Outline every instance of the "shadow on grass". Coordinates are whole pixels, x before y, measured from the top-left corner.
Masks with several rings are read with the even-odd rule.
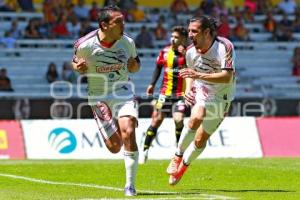
[[[139,197],[140,195],[143,196],[166,196],[166,195],[170,196],[187,195],[198,195],[203,193],[203,191],[195,192],[197,191],[193,192],[192,191],[190,192],[156,192],[158,193],[152,192],[138,192]]]
[[[189,189],[192,191],[196,191],[200,193],[203,192],[225,192],[236,193],[251,192],[268,193],[266,192],[275,193],[292,193],[297,191],[288,190],[274,189],[275,190],[269,189],[239,189],[235,190],[231,189]]]
[[[293,193],[297,191],[288,190],[274,189],[275,190],[269,189],[239,189],[235,190],[227,189],[189,189],[190,190],[186,190],[183,192],[142,192],[138,192],[138,195],[141,196],[169,196],[188,195],[202,195],[206,194],[210,192],[216,192],[235,193],[244,193],[249,192],[268,193]]]

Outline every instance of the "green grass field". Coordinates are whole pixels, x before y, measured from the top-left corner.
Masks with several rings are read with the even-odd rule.
[[[151,160],[145,165],[139,165],[137,184],[138,196],[129,199],[252,199],[270,199],[274,200],[283,199],[300,199],[300,159],[278,159],[208,159],[198,160],[193,163],[179,183],[174,187],[168,186],[168,177],[165,171],[169,161]],[[124,172],[124,164],[122,160],[65,161],[34,161],[30,160],[24,161],[0,160],[0,200],[15,199],[116,199],[123,199],[123,189],[125,181]]]

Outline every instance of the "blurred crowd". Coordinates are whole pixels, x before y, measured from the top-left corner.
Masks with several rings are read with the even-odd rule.
[[[186,20],[191,16],[198,16],[204,14],[213,16],[220,19],[219,28],[219,35],[230,38],[235,41],[247,41],[251,40],[249,33],[250,31],[244,24],[255,22],[255,15],[265,15],[265,20],[261,21],[264,31],[272,33],[270,40],[281,41],[293,41],[293,32],[300,32],[300,12],[299,7],[294,0],[282,0],[277,6],[273,6],[270,0],[245,0],[244,6],[234,6],[230,0],[202,0],[198,7],[191,9],[186,0],[173,0],[168,12],[161,12],[159,8],[145,8],[139,5],[137,1],[133,0],[128,0],[124,1],[118,0],[105,0],[103,5],[99,5],[95,0],[91,5],[87,5],[84,0],[77,0],[75,4],[70,0],[44,0],[42,6],[43,18],[34,18],[30,20],[23,31],[18,26],[18,20],[12,21],[10,29],[5,32],[1,42],[11,47],[14,39],[24,38],[33,39],[50,38],[75,39],[80,37],[97,28],[95,25],[99,8],[106,5],[117,5],[122,9],[127,22],[139,22],[143,23],[136,38],[141,47],[151,47],[152,40],[165,40],[167,37],[167,28],[165,24],[170,26],[186,24]],[[9,1],[17,3],[22,10],[34,12],[35,10],[32,0]],[[3,0],[0,0],[0,11],[12,11],[16,9],[11,5],[5,4]],[[158,24],[154,27],[151,27],[151,31],[147,26],[148,22]],[[282,20],[275,19],[273,15],[282,15]],[[147,41],[145,46],[143,41]],[[289,18],[292,14],[293,19]],[[234,24],[233,28],[230,24]]]

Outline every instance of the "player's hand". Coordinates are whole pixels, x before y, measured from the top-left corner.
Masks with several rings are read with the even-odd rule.
[[[136,59],[131,57],[131,58],[128,59],[127,64],[128,71],[131,73],[137,72],[139,70],[140,66]]]
[[[195,93],[192,91],[190,91],[184,94],[186,95],[184,96],[185,100],[185,104],[189,106],[193,106],[195,103]]]
[[[149,96],[153,95],[154,91],[154,86],[153,85],[149,85],[147,88],[146,93],[147,96]]]
[[[199,73],[193,69],[189,68],[185,68],[181,70],[180,71],[179,73],[182,78],[190,78],[195,79],[199,78]]]
[[[87,66],[85,59],[81,58],[79,58],[76,60],[76,64],[75,62],[72,62],[73,66],[73,68],[77,71],[82,74],[87,72],[88,67]]]

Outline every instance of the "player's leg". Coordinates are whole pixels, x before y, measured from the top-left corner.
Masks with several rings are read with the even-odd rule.
[[[175,155],[172,159],[167,169],[167,173],[171,175],[171,174],[175,174],[180,163],[182,159],[184,152],[193,140],[195,136],[197,130],[199,126],[200,126],[205,115],[205,108],[202,103],[196,103],[198,104],[194,105],[192,109],[190,118],[187,125],[185,126],[184,127],[176,150]]]
[[[113,117],[112,116],[112,112],[109,106],[104,102],[97,102],[97,104],[93,106],[91,106],[93,114],[98,126],[99,130],[100,133],[103,138],[105,144],[109,151],[113,153],[118,153],[120,150],[123,143],[122,144],[122,139],[118,129],[118,127]]]
[[[193,161],[202,153],[206,146],[207,141],[209,138],[216,130],[219,126],[223,120],[229,109],[229,103],[225,102],[219,102],[215,103],[211,102],[213,103],[207,103],[206,108],[206,115],[201,126],[197,129],[194,141],[188,147],[184,153],[182,161],[179,166],[177,172],[171,176],[170,177],[169,182],[172,186],[173,185],[177,184],[191,163]]]
[[[173,118],[175,125],[175,129],[176,143],[178,144],[180,137],[182,131],[184,126],[183,119],[184,121],[184,115],[186,108],[186,106],[182,100],[180,100],[176,102],[173,114]]]
[[[138,114],[136,102],[132,101],[127,101],[122,106],[118,112],[118,118],[119,116],[118,122],[120,130],[122,136],[122,140],[124,144],[124,158],[126,174],[125,195],[128,196],[134,196],[136,195],[135,184],[137,169],[138,161],[138,150],[136,142],[135,131],[138,121],[137,123],[137,118]]]
[[[151,124],[148,128],[146,132],[146,136],[144,146],[144,151],[150,148],[151,144],[157,133],[157,129],[159,128],[165,117],[165,113],[164,113],[159,110],[154,109],[153,113],[152,114],[152,119]]]
[[[151,146],[152,142],[156,136],[158,128],[159,128],[165,117],[165,113],[164,113],[159,110],[156,110],[154,107],[154,110],[152,114],[152,119],[151,124],[148,128],[146,132],[146,135],[144,143],[143,154],[141,155],[140,164],[145,164],[148,158],[148,154],[150,146]]]

